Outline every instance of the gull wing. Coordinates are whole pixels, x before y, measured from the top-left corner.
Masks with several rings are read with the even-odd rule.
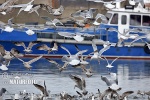
[[[108,85],[106,86],[111,86],[113,84],[109,82],[111,81],[107,79],[109,78],[102,76],[101,75],[101,79]]]
[[[84,50],[80,51],[74,55],[79,56],[81,53],[81,55],[89,50]]]
[[[34,86],[41,91],[42,91],[43,95],[44,94],[45,88],[42,86],[38,84],[35,84],[33,83]]]
[[[108,90],[105,90],[103,94],[102,93],[99,100],[104,100],[102,99],[113,91],[110,89],[106,89]]]
[[[108,65],[109,63],[106,57],[104,57],[107,62]]]
[[[29,43],[28,48],[30,48],[30,49],[35,45],[39,43],[39,41],[33,41]]]
[[[71,54],[69,50],[63,46],[60,46],[61,48],[68,52],[68,53],[71,57]]]
[[[9,0],[5,2],[0,6],[0,8],[4,8],[11,0]]]
[[[60,20],[56,19],[55,19],[54,18],[53,23],[57,24],[55,23],[60,23],[62,26],[63,24]]]
[[[83,90],[82,85],[83,85],[81,77],[77,75],[69,75],[72,80],[76,83],[79,89]]]
[[[25,4],[21,4],[10,6],[9,7],[17,8],[20,7],[27,7],[28,5],[32,5],[30,4],[35,0],[31,0],[29,3]]]
[[[51,18],[46,16],[44,16],[40,17],[44,19],[44,20],[52,22]]]
[[[13,17],[8,20],[8,25],[11,26],[12,24]]]
[[[28,5],[26,4],[21,4],[17,5],[9,6],[10,7],[17,8],[22,7],[26,7]]]
[[[127,91],[122,94],[122,99],[127,96],[135,92],[133,91]]]
[[[107,46],[103,48],[99,51],[99,56],[101,56],[103,52],[104,52],[110,48],[110,46]]]
[[[50,49],[46,44],[42,44],[42,45],[37,47],[38,50],[49,50]]]
[[[60,66],[57,62],[48,58],[44,58],[46,59],[51,63],[56,65],[57,67]]]
[[[2,26],[6,25],[4,22],[0,21],[0,26]]]
[[[41,8],[41,7],[42,6],[38,5],[36,6],[29,11],[29,13],[36,12],[39,17],[39,14],[37,10]]]
[[[26,47],[24,43],[25,42],[12,42],[17,46],[23,46],[25,50]]]
[[[5,54],[5,50],[3,46],[4,45],[0,45],[0,52],[3,57]]]
[[[30,64],[31,64],[43,57],[43,55],[40,56],[35,58],[27,62]]]
[[[97,19],[101,18],[101,20],[107,21],[108,23],[108,21],[105,15],[98,13],[95,18],[95,20],[99,20]]]
[[[92,37],[96,36],[94,35],[87,33],[83,33],[83,36]]]
[[[72,38],[76,35],[74,33],[66,32],[58,32],[59,35],[62,36],[70,38]]]
[[[134,42],[139,40],[143,38],[147,38],[149,36],[147,35],[142,35],[144,36],[139,36],[135,38],[132,42],[131,41],[129,46],[131,46]]]
[[[81,10],[79,10],[76,12],[71,14],[71,17],[80,17],[81,15]]]
[[[98,50],[94,40],[92,40],[92,44],[93,50],[94,52]]]
[[[24,63],[24,61],[18,57],[16,56],[11,52],[10,52],[13,56],[19,60]]]
[[[116,58],[111,62],[111,66],[115,60],[116,61],[119,57]]]
[[[20,53],[19,50],[18,50],[14,48],[12,48],[10,52],[14,54],[15,56],[15,54],[19,54]]]

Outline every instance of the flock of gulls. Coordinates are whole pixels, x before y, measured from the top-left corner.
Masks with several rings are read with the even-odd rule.
[[[132,46],[135,41],[145,38],[149,37],[148,33],[140,37],[138,34],[129,34],[129,32],[135,32],[133,33],[142,32],[142,30],[140,29],[133,29],[129,30],[126,32],[122,33],[118,32],[119,31],[114,28],[109,28],[108,31],[116,31],[118,34],[118,43],[110,43],[109,41],[105,41],[98,39],[94,39],[92,40],[92,44],[93,52],[90,53],[86,56],[84,56],[84,53],[88,51],[88,49],[84,50],[80,50],[76,44],[75,47],[77,49],[77,53],[75,54],[71,54],[69,50],[64,46],[56,42],[54,42],[52,47],[50,47],[45,44],[36,47],[38,51],[39,50],[42,50],[47,51],[48,55],[49,53],[54,51],[58,51],[59,47],[63,50],[68,53],[68,55],[64,55],[61,59],[63,63],[65,64],[61,65],[55,61],[49,58],[46,58],[41,55],[32,59],[28,61],[24,61],[21,57],[25,55],[21,53],[17,49],[13,48],[9,51],[5,50],[4,45],[0,45],[0,60],[1,64],[0,69],[4,71],[8,70],[8,68],[12,60],[15,58],[22,62],[23,66],[29,70],[32,69],[32,64],[42,58],[48,61],[56,66],[60,72],[67,69],[68,66],[71,66],[75,68],[80,68],[85,74],[87,78],[92,77],[93,73],[92,67],[88,61],[87,62],[87,58],[90,58],[90,61],[94,59],[97,59],[100,64],[100,60],[106,60],[107,64],[106,67],[110,69],[114,67],[113,64],[119,57],[117,57],[110,63],[106,57],[102,56],[102,54],[106,51],[112,46],[120,46],[123,42],[125,40],[129,39],[133,39],[133,40],[128,46]],[[118,76],[116,73],[111,72],[109,73],[110,77],[109,78],[105,76],[101,76],[101,80],[105,82],[108,87],[104,92],[100,92],[99,88],[96,94],[90,93],[91,92],[86,90],[86,83],[85,78],[79,75],[70,74],[69,77],[74,81],[76,85],[74,87],[78,88],[81,91],[76,91],[77,95],[70,95],[70,94],[63,91],[62,93],[54,95],[57,97],[55,99],[51,97],[51,93],[50,92],[46,87],[46,81],[44,81],[44,86],[43,86],[39,84],[33,84],[35,87],[41,91],[41,94],[28,93],[25,91],[19,93],[12,96],[12,99],[8,99],[11,100],[66,100],[127,100],[128,96],[136,92],[134,91],[127,91],[122,94],[118,93],[123,89],[119,86]],[[45,10],[49,13],[55,16],[61,16],[65,8],[61,5],[59,8],[55,9],[48,5],[42,4],[37,5],[33,5],[34,0],[32,0],[28,3],[27,4],[23,4],[13,5],[19,0],[8,0],[0,6],[0,12],[2,15],[6,15],[6,14],[11,12],[15,8],[20,8],[19,13],[18,11],[17,17],[23,11],[30,13],[34,12],[39,16],[38,10],[41,9]],[[80,10],[71,14],[71,17],[68,17],[72,20],[76,22],[75,23],[81,27],[84,27],[86,23],[91,22],[92,20],[92,24],[96,26],[100,25],[101,24],[97,21],[100,17],[102,21],[107,21],[107,19],[105,15],[98,13],[95,18],[94,16],[94,12],[95,14],[97,10],[96,8],[91,8],[87,10]],[[24,25],[16,25],[18,24],[12,22],[13,18],[9,19],[7,24],[2,22],[0,22],[0,27],[2,31],[11,32],[13,31],[16,26],[20,28],[26,29],[25,31],[28,35],[32,35],[35,34],[35,31],[43,30],[48,28],[52,26],[57,29],[57,23],[58,23],[63,26],[63,23],[58,19],[52,19],[48,17],[42,16],[41,18],[45,19],[46,20],[46,24],[47,25],[42,28],[32,27],[28,27]],[[83,42],[85,37],[94,37],[94,35],[86,33],[85,34],[84,30],[81,32],[74,33],[64,32],[58,32],[59,35],[68,38],[72,38],[76,40],[78,42]],[[13,44],[17,46],[21,46],[24,48],[24,52],[27,53],[31,53],[32,51],[32,47],[41,42],[37,41],[32,41],[27,46],[22,42],[14,42]],[[100,0],[86,0],[92,2],[103,3],[106,8],[110,9],[115,8],[115,7],[114,3],[118,2],[122,2],[125,0],[116,0],[107,2]],[[145,96],[150,100],[150,91],[139,91],[141,90],[137,91],[137,95]],[[2,99],[6,92],[10,93],[8,92],[10,91],[5,88],[1,88],[0,93],[0,100],[4,100]],[[103,48],[99,51],[96,45],[97,42],[101,42],[103,44]],[[130,5],[134,5],[134,3],[141,2],[139,3],[143,2],[141,1],[132,0],[128,2],[132,4]],[[80,17],[84,19],[82,20],[78,20],[75,18]],[[139,97],[134,95],[133,99],[138,99]],[[149,50],[150,49],[150,45],[145,41],[144,41],[148,46]],[[90,66],[90,68],[87,68],[87,66]]]

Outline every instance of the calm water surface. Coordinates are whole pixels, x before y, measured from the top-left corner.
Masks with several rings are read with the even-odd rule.
[[[76,94],[76,90],[78,90],[78,88],[73,89],[75,84],[74,81],[69,78],[69,74],[77,74],[83,76],[85,79],[87,87],[87,90],[90,92],[97,93],[97,89],[99,89],[103,92],[107,87],[105,83],[101,79],[101,75],[103,75],[109,77],[109,72],[113,72],[118,74],[118,78],[119,84],[122,88],[121,92],[126,92],[124,91],[132,90],[136,94],[138,90],[145,91],[150,91],[150,86],[149,88],[150,80],[150,61],[136,60],[118,60],[112,64],[115,66],[111,69],[106,68],[107,62],[104,60],[101,61],[100,64],[96,60],[90,61],[90,65],[91,65],[94,72],[94,74],[92,77],[88,78],[84,74],[81,69],[74,68],[70,66],[64,71],[60,74],[57,68],[56,68],[54,64],[49,63],[48,61],[44,59],[40,59],[40,60],[32,64],[33,68],[30,70],[25,69],[23,66],[22,62],[21,62],[16,59],[15,59],[11,61],[8,71],[0,71],[1,75],[0,86],[0,88],[4,87],[5,88],[12,94],[17,93],[20,91],[26,90],[28,92],[32,93],[32,92],[36,93],[40,93],[41,92],[37,89],[31,84],[21,85],[23,84],[10,84],[10,80],[14,79],[15,76],[20,76],[22,80],[23,79],[30,80],[36,80],[39,84],[43,85],[44,80],[45,80],[47,87],[47,89],[51,91],[52,94],[59,93],[63,91],[65,91],[71,94]],[[56,60],[59,64],[63,65],[61,59],[53,59]],[[23,59],[28,61],[29,59],[25,58],[27,59]],[[3,74],[8,74],[8,76],[7,76]],[[113,60],[109,60],[110,62]],[[89,67],[91,66],[86,66]]]

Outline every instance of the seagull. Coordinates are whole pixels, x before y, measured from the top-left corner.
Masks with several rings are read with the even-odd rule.
[[[3,94],[7,91],[6,88],[1,88],[0,93],[0,100],[3,100]]]
[[[54,46],[52,48],[47,46],[46,44],[43,44],[37,47],[38,50],[43,50],[48,51],[48,54],[53,51],[58,51],[58,45],[55,41],[54,44]]]
[[[5,60],[9,60],[9,61],[14,57],[13,55],[18,56],[20,57],[21,56],[24,56],[16,49],[15,48],[12,48],[10,51],[8,51],[4,49],[3,45],[0,45],[0,52],[2,57],[4,58]],[[12,54],[14,54],[12,55]]]
[[[135,3],[140,3],[143,8],[145,4],[144,5],[144,0],[129,0],[129,4],[135,6],[137,4]]]
[[[125,92],[121,95],[119,96],[119,100],[127,100],[127,98],[126,97],[131,94],[135,92],[133,91],[127,91]],[[119,94],[118,93],[118,95],[119,95]]]
[[[56,65],[57,69],[58,68],[60,72],[64,70],[65,68],[66,70],[66,67],[70,64],[67,62],[66,61],[62,67],[59,63],[58,63],[55,61],[48,58],[44,58],[46,59],[51,63]]]
[[[54,25],[52,26],[57,27],[57,23],[61,24],[62,26],[63,24],[59,19],[55,19],[51,20],[51,18],[47,17],[40,17],[46,20],[46,25]]]
[[[11,19],[8,19],[8,23],[6,24],[0,21],[0,24],[1,32],[4,31],[8,32],[12,32],[14,29],[12,26],[13,23],[12,22],[13,18],[9,18]]]
[[[63,15],[62,14],[63,10],[64,12],[64,8],[61,4],[60,7],[56,9],[52,9],[54,8],[50,9],[49,13],[55,16]]]
[[[50,5],[44,4],[40,4],[42,10],[46,10],[47,12],[51,14],[52,12],[52,7]]]
[[[115,58],[111,63],[109,63],[106,57],[104,57],[107,62],[107,66],[105,67],[110,68],[115,67],[111,65],[120,57]]]
[[[75,22],[78,26],[76,27],[84,27],[87,22],[85,21],[88,21],[84,19],[78,20],[80,19],[76,19],[73,17],[68,18],[73,22]]]
[[[101,75],[101,79],[105,82],[106,82],[107,85],[110,89],[115,90],[120,90],[121,89],[118,85],[118,79],[116,73],[111,74],[110,72],[111,78],[111,79],[106,78],[108,77],[102,76]]]
[[[89,69],[88,69],[83,65],[81,65],[81,67],[83,71],[86,75],[87,77],[91,77],[93,74],[92,66],[91,65]]]
[[[34,84],[33,82],[33,85],[43,93],[43,94],[42,98],[44,97],[48,97],[49,96],[49,92],[51,91],[47,91],[46,85],[44,80],[44,86],[38,85],[40,84]],[[42,100],[43,100],[44,99],[42,99]]]
[[[83,54],[84,53],[88,51],[86,50],[84,50],[80,51],[74,55],[71,55],[71,54],[68,49],[63,46],[60,46],[61,48],[68,52],[69,56],[68,58],[65,54],[62,58],[62,61],[65,62],[67,62],[71,65],[78,65],[80,62],[79,55]]]
[[[85,37],[92,37],[96,36],[91,34],[78,32],[77,33],[65,32],[58,32],[59,35],[62,36],[70,38],[74,38],[77,42],[82,42],[83,41]]]
[[[13,43],[17,46],[23,46],[24,48],[24,52],[29,53],[33,52],[32,51],[32,47],[40,42],[38,41],[33,41],[29,43],[28,47],[25,47],[27,46],[23,43],[25,42],[15,42]]]
[[[82,90],[82,94],[85,95],[89,92],[85,89],[86,87],[86,83],[84,78],[78,75],[73,75],[71,74],[69,75],[72,80],[76,83],[75,87],[80,88],[78,89]]]
[[[25,61],[19,58],[14,55],[14,57],[15,57],[22,62],[25,68],[30,69],[31,69],[32,66],[30,65],[35,62],[44,56],[42,55],[30,60],[31,61]]]
[[[14,4],[14,3],[18,1],[19,0],[7,0],[7,1],[3,3],[0,7],[0,13],[4,15],[8,14],[7,13],[12,11],[12,8],[8,7],[10,6]]]
[[[95,55],[93,56],[98,57],[96,56],[100,57],[99,56],[101,57],[102,54],[110,48],[110,46],[115,46],[117,44],[115,43],[111,43],[108,41],[104,41],[100,39],[93,39],[92,42],[92,46],[95,53]],[[103,48],[97,53],[97,48],[95,44],[97,42],[99,42],[103,44]],[[98,55],[97,56],[97,54],[98,54]]]
[[[76,12],[71,14],[71,17],[81,17],[85,19],[93,19],[93,13],[94,13],[98,10],[95,8],[91,8],[87,10],[79,10]]]
[[[108,20],[105,15],[98,13],[95,18],[95,21],[92,23],[95,25],[100,25],[100,23],[96,21],[100,18],[101,18],[102,22],[108,22]]]
[[[144,38],[148,38],[150,35],[148,34],[140,36],[139,36],[134,39],[134,40],[130,42],[129,47],[132,46],[133,43],[139,40]]]
[[[117,45],[121,45],[121,43],[125,40],[130,39],[128,38],[133,39],[135,39],[140,35],[136,34],[128,34],[131,32],[135,32],[133,33],[141,32],[139,30],[135,28],[136,29],[130,29],[122,33],[121,33],[115,28],[109,28],[108,31],[116,31],[118,33],[118,37],[119,41],[118,41]]]
[[[23,11],[29,12],[32,8],[33,7],[32,2],[34,2],[34,0],[31,0],[30,2],[26,4],[22,4],[10,6],[8,7],[17,8],[21,7],[21,8],[18,13],[17,15],[19,15],[20,12]]]
[[[30,9],[31,10],[27,13],[32,13],[35,12],[39,17],[38,9],[42,8],[41,7],[41,5],[38,5],[34,7]]]
[[[94,55],[91,57],[91,61],[93,59],[98,59],[99,63],[100,63],[99,59],[102,59],[101,56],[99,56],[98,50],[96,44],[97,40],[93,39],[92,42],[92,46]],[[99,40],[98,39],[98,41],[99,41]],[[92,54],[92,53],[91,52],[91,54]]]

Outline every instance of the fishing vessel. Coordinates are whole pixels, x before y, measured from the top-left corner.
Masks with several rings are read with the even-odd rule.
[[[130,6],[128,6],[121,8],[116,7],[116,8],[107,11],[107,12],[105,16],[107,20],[102,20],[99,26],[92,26],[87,28],[71,27],[57,26],[59,27],[49,27],[42,30],[34,30],[35,34],[29,35],[24,31],[22,31],[15,29],[11,32],[8,32],[2,31],[0,35],[0,44],[3,45],[6,50],[10,50],[11,48],[15,48],[25,55],[27,57],[38,56],[36,55],[43,54],[47,57],[62,57],[64,54],[67,55],[69,54],[61,48],[60,49],[59,45],[61,45],[67,48],[71,53],[72,54],[76,54],[77,52],[76,46],[79,48],[77,49],[84,50],[86,49],[89,50],[82,55],[87,55],[92,52],[93,52],[92,41],[94,39],[99,39],[104,41],[108,41],[111,43],[116,43],[116,45],[112,46],[101,55],[110,58],[119,57],[123,59],[150,59],[150,51],[146,42],[150,42],[149,37],[140,39],[136,41],[131,45],[130,44],[134,39],[130,38],[123,40],[124,44],[118,45],[120,46],[117,45],[118,39],[118,35],[119,31],[121,33],[125,32],[129,34],[138,34],[138,36],[140,36],[148,34],[150,26],[150,14],[149,9],[142,8],[140,5],[136,7]],[[82,33],[86,33],[94,35],[93,37],[84,37],[84,39],[82,42],[76,41],[76,40],[72,38],[68,38],[61,36],[58,33],[60,32],[67,32],[71,34],[77,33],[78,32]],[[26,47],[31,41],[38,41],[40,42],[32,47],[32,52],[28,53],[24,53],[24,48],[20,46],[16,46],[13,42],[20,42],[20,41],[25,43]],[[50,53],[49,55],[47,51],[41,50],[37,50],[37,47],[43,44],[45,44],[50,47],[52,46],[54,42],[58,43],[58,50]],[[99,42],[96,43],[98,50],[100,50],[103,48],[103,43]],[[130,29],[137,29],[140,31],[138,32],[127,32],[129,30]],[[40,25],[28,25],[28,27],[40,27]],[[113,28],[117,29],[117,31],[113,31],[108,29]]]

